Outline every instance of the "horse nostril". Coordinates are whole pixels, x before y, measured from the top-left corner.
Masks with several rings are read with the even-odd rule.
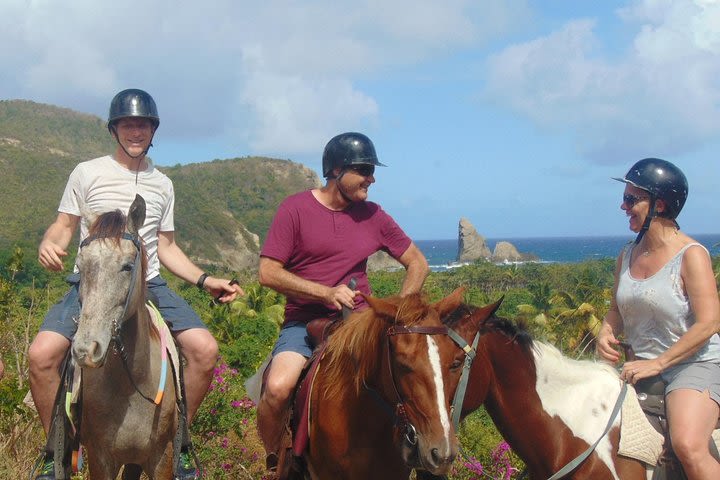
[[[437,448],[433,448],[431,451],[431,460],[434,466],[438,466],[442,464],[443,460]]]
[[[101,354],[102,353],[98,342],[95,341],[91,343],[89,351],[90,357],[91,359],[96,360]]]

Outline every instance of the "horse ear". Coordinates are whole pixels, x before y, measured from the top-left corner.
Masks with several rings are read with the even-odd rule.
[[[457,287],[451,294],[431,306],[438,312],[441,319],[445,318],[448,315],[453,312],[459,307],[463,300],[465,289],[464,287]]]
[[[127,225],[128,232],[138,235],[140,229],[144,223],[146,215],[146,204],[142,196],[136,194],[135,198],[129,209]]]
[[[88,209],[87,209],[84,205],[80,207],[81,217],[86,221],[88,226],[93,225],[95,221],[98,218],[99,214],[93,211]]]
[[[363,294],[361,294],[366,301],[367,301],[369,305],[379,316],[393,319],[396,318],[398,311],[398,306],[392,303],[385,300]]]
[[[503,295],[499,300],[494,303],[479,308],[474,311],[471,316],[473,321],[479,324],[483,323],[489,318],[494,315],[499,308],[501,304],[504,299]]]
[[[98,218],[99,214],[89,209],[85,203],[79,201],[79,206],[81,217],[86,220],[88,226],[93,225],[96,219]],[[77,199],[78,196],[77,191],[73,190],[73,193]]]

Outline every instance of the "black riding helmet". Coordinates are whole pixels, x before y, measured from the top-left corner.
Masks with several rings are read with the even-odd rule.
[[[675,165],[665,160],[654,158],[645,158],[632,166],[624,178],[613,178],[619,181],[630,184],[646,191],[656,199],[662,199],[666,205],[665,212],[659,212],[658,216],[674,219],[678,216],[684,205],[688,194],[688,182],[682,171]]]
[[[682,171],[672,163],[658,158],[645,158],[635,163],[623,178],[612,177],[616,180],[630,184],[650,193],[650,210],[643,226],[636,239],[637,244],[649,226],[650,222],[654,216],[664,217],[675,220],[685,204],[688,193],[688,182]],[[666,208],[663,212],[655,212],[655,201],[659,199],[663,200]]]
[[[108,128],[112,133],[115,122],[121,118],[134,117],[146,118],[150,119],[156,129],[158,128],[160,121],[157,108],[154,99],[146,92],[139,89],[127,89],[118,93],[111,101],[108,118]]]
[[[112,100],[110,106],[108,118],[108,130],[115,136],[118,143],[128,156],[132,158],[139,158],[145,156],[152,145],[152,139],[147,148],[143,153],[135,156],[131,155],[119,141],[115,127],[116,122],[123,118],[147,118],[153,123],[153,136],[159,125],[160,121],[157,108],[155,102],[151,96],[143,90],[137,89],[126,89],[116,94]]]
[[[333,137],[327,144],[324,150],[322,161],[323,169],[323,177],[330,178],[334,169],[339,167],[343,168],[353,165],[365,165],[386,166],[379,162],[373,143],[368,137],[360,133],[354,132],[346,132]]]

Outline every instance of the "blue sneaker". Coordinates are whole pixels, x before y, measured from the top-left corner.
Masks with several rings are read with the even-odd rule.
[[[177,475],[175,478],[178,480],[195,480],[199,479],[199,475],[194,463],[192,455],[186,451],[181,451],[180,455]]]
[[[42,459],[38,464],[36,468],[37,474],[33,480],[55,480],[54,457],[53,453],[46,453]]]

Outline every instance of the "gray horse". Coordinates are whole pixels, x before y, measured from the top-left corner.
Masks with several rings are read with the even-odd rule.
[[[142,470],[152,479],[172,479],[173,442],[178,426],[175,387],[172,373],[168,373],[164,385],[160,384],[162,359],[161,342],[152,325],[152,321],[145,304],[145,281],[146,257],[138,231],[145,219],[145,201],[138,195],[130,208],[128,218],[118,211],[104,213],[94,220],[87,239],[82,244],[77,257],[77,264],[81,273],[80,294],[82,309],[72,347],[72,357],[82,369],[82,411],[80,427],[80,439],[86,450],[90,475],[93,480],[114,480],[124,464],[123,479],[138,479]],[[155,393],[165,388],[161,400]]]

